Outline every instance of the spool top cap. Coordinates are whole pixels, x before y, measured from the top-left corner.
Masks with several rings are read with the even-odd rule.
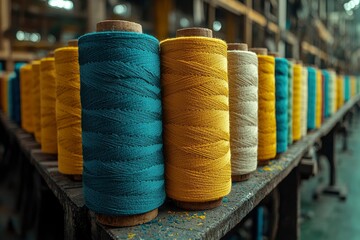
[[[268,51],[267,48],[250,48],[250,52],[251,51],[257,54],[258,55],[268,55]]]
[[[77,47],[78,47],[78,39],[72,39],[68,41],[68,46]]]
[[[277,52],[269,52],[268,55],[275,57],[280,57],[280,54]]]
[[[178,29],[176,33],[176,37],[182,37],[199,36],[212,38],[213,36],[212,30],[205,28],[181,28],[183,29]]]
[[[121,20],[106,20],[97,23],[96,30],[97,32],[110,31],[122,31],[133,32],[142,33],[142,26],[139,24],[138,23]]]
[[[228,50],[237,50],[248,51],[248,45],[245,43],[228,43],[227,46],[228,46]]]

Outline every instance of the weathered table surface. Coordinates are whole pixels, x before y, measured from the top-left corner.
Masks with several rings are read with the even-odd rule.
[[[32,136],[22,130],[0,113],[0,121],[9,132],[13,133],[23,152],[35,166],[47,184],[64,208],[65,216],[65,235],[70,239],[93,235],[93,238],[110,239],[125,239],[129,238],[140,239],[154,238],[159,239],[171,238],[192,239],[218,239],[223,236],[234,227],[269,193],[298,165],[301,158],[315,142],[330,131],[360,99],[359,95],[348,102],[336,113],[324,122],[320,129],[313,131],[289,147],[288,151],[280,155],[268,165],[257,169],[248,181],[233,184],[231,193],[223,199],[222,205],[216,209],[204,211],[184,211],[175,207],[171,202],[167,202],[160,208],[158,217],[149,223],[134,227],[120,228],[111,228],[95,223],[94,214],[87,210],[84,204],[81,182],[75,182],[57,172],[56,156],[41,153],[39,146],[34,140]]]

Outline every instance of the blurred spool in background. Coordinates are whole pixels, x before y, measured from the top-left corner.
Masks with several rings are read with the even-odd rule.
[[[162,205],[165,199],[164,165],[162,135],[162,117],[161,96],[159,42],[156,38],[143,33],[139,24],[123,21],[104,21],[97,24],[97,32],[81,36],[79,40],[79,59],[81,78],[82,132],[84,167],[83,176],[84,194],[86,205],[97,214],[97,220],[103,224],[114,226],[128,226],[140,224],[151,220],[157,216],[157,208]]]
[[[16,78],[15,72],[12,72],[8,74],[7,79],[7,87],[6,91],[7,91],[6,95],[7,99],[7,105],[6,110],[7,108],[7,113],[8,117],[12,120],[14,119],[14,114],[13,109],[14,111],[13,104],[13,99],[14,101],[13,93],[14,85],[13,87],[15,76]]]
[[[275,65],[276,101],[276,115],[277,149],[277,153],[281,153],[287,151],[288,141],[288,86],[289,70],[288,65],[288,61],[284,58],[275,57]]]
[[[257,166],[258,126],[258,60],[255,53],[247,51],[247,44],[228,44],[228,51],[227,55],[228,61],[229,100],[230,122],[230,135],[231,157],[232,181],[241,181],[249,178],[249,173],[255,171]]]
[[[316,124],[316,128],[320,128],[321,126],[322,121],[323,99],[323,83],[321,70],[317,69],[316,70]]]
[[[350,99],[351,95],[350,77],[349,75],[345,75],[344,80],[344,101],[346,102]]]
[[[80,73],[78,59],[78,47],[63,47],[55,50],[56,89],[56,105],[57,138],[58,160],[58,168],[60,173],[71,175],[81,175],[83,167],[82,142],[81,129],[81,114],[80,91]]]
[[[288,69],[289,67],[288,74],[289,74],[288,81],[288,145],[291,145],[293,141],[293,132],[292,134],[293,128],[292,120],[293,110],[293,64],[292,59],[288,59]]]
[[[41,144],[41,122],[40,95],[40,61],[33,61],[32,64],[32,94],[31,92],[32,100],[32,111],[34,127],[35,140],[40,144]]]
[[[31,97],[32,77],[32,65],[30,64],[26,64],[20,68],[20,88],[21,110],[21,125],[24,130],[30,133],[34,133],[34,128],[32,114],[32,101]]]
[[[316,115],[317,87],[317,76],[316,69],[312,67],[308,67],[308,102],[307,121],[307,127],[310,131],[316,128]]]
[[[324,102],[324,117],[326,118],[330,116],[331,109],[330,94],[330,75],[328,71],[326,70],[322,70],[324,85],[324,93],[323,91],[324,97],[323,96]]]
[[[344,76],[342,75],[338,75],[337,80],[337,110],[341,108],[342,105],[343,107],[344,101]]]
[[[297,140],[301,139],[301,109],[301,95],[302,87],[301,89],[302,79],[302,65],[300,64],[294,64],[293,67],[293,114],[292,118],[293,132],[293,141],[297,141]]]
[[[227,47],[225,42],[212,38],[212,31],[207,29],[196,28],[178,30],[177,37],[160,42],[161,56],[163,99],[164,150],[166,162],[166,187],[167,195],[177,202],[178,206],[187,209],[206,209],[215,207],[221,204],[221,199],[231,191],[230,139],[227,64]]]
[[[41,148],[42,152],[52,154],[57,154],[57,134],[56,111],[55,107],[56,105],[56,82],[55,63],[55,59],[52,57],[48,57],[41,60],[40,67],[40,92],[41,126],[41,135],[42,143]]]
[[[302,94],[301,99],[301,110],[302,108],[301,115],[301,134],[302,136],[306,136],[307,132],[307,122],[308,104],[308,68],[305,66],[303,66],[302,69],[302,83],[301,90]]]
[[[16,63],[14,69],[14,76],[12,80],[12,87],[11,91],[12,101],[12,115],[11,119],[16,123],[20,125],[21,123],[20,104],[20,68],[25,64],[20,62],[21,63]]]

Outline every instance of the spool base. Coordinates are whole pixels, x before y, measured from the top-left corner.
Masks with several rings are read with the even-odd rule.
[[[82,175],[67,175],[72,181],[81,182],[82,180]]]
[[[261,160],[259,161],[258,159],[258,166],[264,166],[269,164],[270,160]]]
[[[175,201],[176,206],[183,209],[188,210],[206,210],[215,208],[221,205],[222,199],[223,198],[221,198],[216,200],[205,202],[191,202]]]
[[[96,214],[96,220],[100,223],[104,225],[115,227],[127,227],[139,225],[150,221],[156,218],[158,214],[158,209],[153,210],[146,213],[134,215],[114,216],[109,216],[101,214]]]
[[[246,173],[248,174],[236,175],[232,175],[232,181],[235,182],[240,182],[245,181],[249,179],[251,175],[251,173]]]

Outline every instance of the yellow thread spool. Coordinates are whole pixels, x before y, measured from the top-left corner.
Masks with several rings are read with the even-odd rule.
[[[20,87],[21,109],[21,120],[22,128],[26,131],[30,133],[34,133],[34,128],[32,112],[32,65],[30,64],[26,64],[20,68]]]
[[[58,168],[60,173],[71,175],[82,175],[82,149],[81,126],[81,115],[80,92],[80,73],[78,61],[78,47],[64,47],[55,50],[56,87],[56,111],[58,155]],[[76,180],[80,179],[78,176]]]
[[[342,106],[344,102],[344,95],[343,80],[343,76],[339,75],[338,74],[337,81],[337,110],[339,110]]]
[[[33,61],[32,64],[32,112],[34,127],[35,140],[40,144],[41,144],[41,121],[40,96],[40,61]]]
[[[4,113],[7,114],[8,112],[8,79],[9,73],[8,75],[7,73],[2,76],[2,88],[1,86],[2,94],[2,108]]]
[[[321,70],[317,69],[316,77],[317,83],[317,87],[316,104],[316,128],[320,128],[321,127],[322,117],[322,93],[323,95],[322,86],[322,75]]]
[[[276,124],[275,101],[275,58],[272,56],[267,56],[267,48],[253,48],[249,50],[255,52],[258,56],[258,75],[259,73],[258,82],[258,102],[259,106],[258,111],[258,133],[259,131],[258,140],[258,165],[264,165],[268,164],[269,160],[274,158],[276,155]]]
[[[302,102],[301,94],[302,88],[301,90],[302,80],[302,68],[301,64],[294,64],[293,69],[293,113],[292,120],[293,130],[292,132],[294,141],[301,139],[301,100]]]
[[[41,139],[42,143],[41,148],[42,152],[52,154],[57,154],[57,138],[56,115],[55,107],[56,105],[56,83],[55,62],[54,57],[42,59],[40,65],[40,92],[41,124]]]
[[[230,192],[231,184],[230,141],[227,66],[227,47],[225,42],[212,38],[212,31],[208,29],[196,28],[182,29],[177,31],[177,38],[161,41],[161,64],[162,68],[164,145],[165,161],[167,182],[166,187],[167,195],[176,201],[177,205],[185,209],[197,210],[214,208],[220,205],[222,197]]]

